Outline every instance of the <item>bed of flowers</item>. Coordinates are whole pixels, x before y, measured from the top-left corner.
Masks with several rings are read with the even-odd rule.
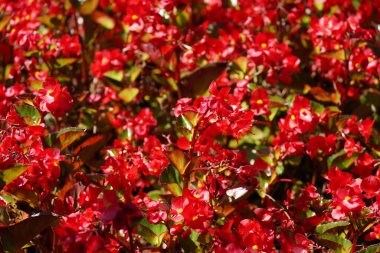
[[[0,0],[0,252],[58,253],[109,252],[213,252],[217,253],[266,252],[312,252],[373,253],[380,252],[380,125],[380,0],[127,0]]]

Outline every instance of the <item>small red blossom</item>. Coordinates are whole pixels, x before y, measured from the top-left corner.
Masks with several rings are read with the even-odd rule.
[[[53,78],[47,78],[43,84],[43,88],[39,90],[35,103],[37,103],[41,111],[50,112],[57,117],[61,116],[65,113],[72,108],[74,102],[71,96],[66,87],[61,88],[61,84],[57,80]]]

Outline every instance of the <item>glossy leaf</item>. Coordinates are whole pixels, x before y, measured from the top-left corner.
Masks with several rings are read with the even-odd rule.
[[[77,59],[75,58],[59,58],[55,61],[57,61],[57,65],[59,65],[56,67],[60,68],[64,67],[68,65],[70,65],[77,61]]]
[[[200,233],[198,233],[192,230],[189,237],[184,238],[180,237],[180,243],[181,247],[186,251],[184,252],[200,252],[200,243],[198,239],[200,235]]]
[[[17,112],[22,118],[25,123],[32,126],[39,125],[41,122],[41,116],[37,108],[33,106],[29,105],[15,105],[15,108]]]
[[[343,49],[340,50],[327,52],[322,54],[325,57],[330,59],[334,59],[342,61],[346,59],[345,52]]]
[[[20,222],[10,226],[0,228],[0,235],[3,248],[6,251],[15,252],[22,248],[26,244],[43,231],[50,226],[51,226],[58,221],[59,217],[53,214],[49,213],[40,213],[30,217]]]
[[[104,76],[114,80],[120,82],[123,80],[123,71],[121,70],[119,71],[111,70],[106,72],[105,71]]]
[[[131,87],[133,88],[126,88],[122,90],[119,94],[119,98],[123,100],[125,103],[129,103],[133,101],[134,98],[138,95],[139,91],[139,89],[135,88]]]
[[[192,131],[193,130],[193,126],[189,120],[188,119],[188,118],[183,115],[180,115],[178,118],[179,127],[183,127],[189,131]]]
[[[318,239],[328,247],[333,250],[340,252],[343,252],[348,253],[350,250],[352,246],[352,242],[347,239],[334,235],[326,234],[322,234],[318,236]]]
[[[315,230],[318,233],[322,234],[329,230],[336,228],[339,228],[344,227],[350,225],[350,223],[346,221],[339,221],[335,222],[332,222],[320,225],[317,226]]]
[[[19,164],[17,165],[15,165],[12,167],[2,171],[0,171],[0,189],[7,185],[17,178],[27,170],[31,167],[29,165],[25,165]]]
[[[127,75],[128,75],[127,80],[129,82],[135,82],[135,81],[138,77],[142,71],[142,68],[137,66],[133,66],[128,70]]]
[[[184,174],[185,171],[188,164],[187,158],[186,157],[183,151],[178,149],[174,149],[173,151],[168,153],[167,155],[169,159],[172,163],[177,169],[181,175]]]
[[[343,148],[341,151],[330,156],[327,160],[328,169],[334,166],[336,166],[343,170],[348,169],[355,161],[358,157],[358,155],[359,154],[355,153],[349,158],[346,157],[346,152]]]
[[[85,0],[81,5],[79,8],[79,10],[80,14],[85,15],[89,15],[93,13],[96,9],[99,3],[99,0]]]
[[[194,72],[181,79],[179,87],[181,91],[183,97],[190,97],[195,98],[205,93],[208,89],[212,81],[216,80],[223,72],[227,68],[227,64],[223,62],[213,63],[195,70]]]
[[[105,28],[110,30],[114,28],[115,26],[115,20],[111,17],[105,13],[100,11],[97,11],[97,10],[92,13],[92,19],[97,23]]]
[[[51,136],[52,140],[49,140],[55,143],[52,143],[52,146],[60,149],[63,150],[84,135],[86,129],[74,127],[68,127],[70,128],[65,128],[59,131],[54,135]]]
[[[12,18],[9,14],[9,16],[5,16],[1,18],[3,19],[0,20],[0,31],[4,29],[11,19]]]
[[[240,68],[241,72],[242,71],[245,73],[247,71],[248,59],[246,57],[242,56],[238,58],[233,62]]]
[[[75,149],[72,153],[74,156],[78,156],[81,160],[73,167],[79,167],[83,162],[87,164],[89,167],[94,166],[101,162],[96,159],[96,155],[98,151],[99,151],[106,145],[107,141],[107,139],[105,135],[99,135],[90,137],[78,146]]]
[[[154,246],[160,246],[165,235],[168,232],[167,227],[163,224],[153,224],[149,223],[146,219],[142,219],[137,227],[137,233],[143,237],[147,242]]]
[[[380,252],[380,244],[375,244],[377,245],[371,245],[367,247],[364,249],[358,251],[355,253],[376,253]]]
[[[175,166],[168,166],[162,173],[160,177],[160,183],[164,185],[170,192],[176,196],[181,196],[182,194],[182,181],[179,172],[173,167]]]

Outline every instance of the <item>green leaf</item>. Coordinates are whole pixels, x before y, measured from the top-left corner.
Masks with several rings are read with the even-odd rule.
[[[167,153],[167,155],[172,164],[175,166],[180,174],[183,175],[185,171],[188,164],[188,161],[183,151],[178,149],[175,149],[171,152]]]
[[[61,68],[65,66],[70,65],[76,61],[78,59],[74,58],[58,58],[56,61],[58,66],[56,67]]]
[[[179,127],[183,127],[189,131],[192,131],[194,126],[192,124],[188,119],[188,118],[181,114],[178,118],[178,125]]]
[[[41,116],[37,108],[33,106],[29,105],[15,105],[15,108],[18,114],[22,117],[24,122],[28,125],[30,125],[35,126],[40,124],[41,122]]]
[[[181,196],[182,194],[182,186],[183,184],[179,174],[178,170],[174,168],[174,166],[169,165],[162,173],[160,177],[160,181],[163,186],[167,188],[170,192],[176,196]]]
[[[39,80],[30,80],[30,88],[31,88],[36,91],[39,91],[43,86],[43,82]]]
[[[190,74],[182,78],[179,85],[179,88],[183,97],[190,97],[195,98],[204,94],[208,89],[212,81],[216,80],[223,72],[227,68],[227,63],[221,62],[213,63],[203,67],[199,68]]]
[[[130,82],[134,82],[140,74],[142,70],[142,68],[141,67],[133,66],[128,70],[127,75],[128,73],[127,81]]]
[[[0,235],[3,248],[3,251],[16,252],[29,242],[35,237],[42,232],[47,228],[57,221],[58,221],[59,217],[53,214],[49,213],[41,213],[30,217],[20,222],[10,226],[0,228]]]
[[[146,219],[142,219],[139,224],[137,228],[137,233],[143,237],[147,242],[154,246],[160,246],[165,235],[168,231],[166,226],[163,224],[153,224],[149,223]]]
[[[375,244],[377,245],[372,245],[364,249],[358,251],[355,253],[376,253],[380,252],[380,244]]]
[[[339,252],[344,252],[348,253],[350,250],[352,246],[352,242],[342,237],[341,237],[334,235],[326,234],[322,234],[318,236],[318,239],[322,241],[320,242],[325,245],[331,249],[336,251]]]
[[[153,200],[160,200],[162,198],[161,195],[165,194],[165,191],[159,190],[154,190],[147,193],[147,195]]]
[[[17,178],[23,173],[31,167],[28,165],[17,164],[17,165],[7,169],[0,172],[0,189],[7,185]]]
[[[189,18],[189,13],[184,10],[182,11],[178,11],[178,12],[175,18],[176,24],[177,26],[182,28],[186,26],[188,24],[189,20],[190,16]]]
[[[121,70],[117,71],[113,70],[111,70],[106,72],[105,71],[104,76],[114,80],[120,82],[123,80],[123,71]]]
[[[98,12],[97,10],[92,13],[92,19],[97,23],[105,28],[110,30],[114,28],[115,26],[115,20],[111,17],[106,14],[106,13],[99,11]]]
[[[1,17],[3,18],[0,20],[0,31],[3,30],[4,26],[5,28],[6,26],[9,22],[11,20],[11,16],[10,15],[8,16]]]
[[[49,27],[54,29],[55,28],[61,24],[62,15],[42,15],[44,16],[37,17],[37,20]]]
[[[314,1],[314,6],[318,11],[322,11],[324,7],[324,2],[318,1]]]
[[[96,9],[98,5],[99,1],[100,0],[85,0],[87,1],[83,2],[79,8],[79,10],[80,14],[85,15],[89,15],[93,13]]]
[[[125,103],[129,103],[133,101],[134,98],[138,95],[139,91],[139,89],[137,88],[133,88],[133,87],[131,88],[126,88],[122,90],[119,94],[119,98],[123,100]]]
[[[71,144],[77,140],[82,136],[84,135],[86,129],[74,127],[68,127],[70,128],[65,128],[56,133],[56,137],[58,141],[58,143],[54,146],[62,150],[63,150]]]
[[[181,246],[185,251],[186,252],[192,252],[197,253],[195,252],[200,252],[200,243],[198,239],[200,235],[200,233],[198,233],[193,230],[192,230],[189,237],[185,238],[179,237],[179,241]]]
[[[336,222],[332,222],[324,224],[318,225],[315,230],[316,232],[321,234],[324,233],[329,230],[332,229],[340,227],[344,227],[350,225],[350,223],[346,221],[338,221]]]
[[[346,58],[344,49],[339,49],[341,50],[327,52],[322,54],[321,55],[327,58],[331,59],[335,59],[341,61],[345,60]]]
[[[358,10],[360,7],[360,0],[352,0],[352,3],[355,9]]]
[[[199,118],[197,113],[193,111],[185,111],[183,114],[186,118],[191,124],[191,125],[195,127],[198,124]]]
[[[358,155],[359,154],[355,153],[349,158],[346,157],[346,152],[343,148],[341,151],[330,156],[327,160],[328,169],[329,168],[336,166],[343,170],[348,169],[355,161],[358,157]]]
[[[234,63],[239,67],[239,69],[245,73],[247,70],[248,65],[248,61],[247,57],[243,56],[240,57],[233,61],[235,62]]]

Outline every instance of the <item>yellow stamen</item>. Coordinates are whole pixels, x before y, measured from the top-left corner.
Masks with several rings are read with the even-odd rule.
[[[103,65],[108,63],[109,59],[107,57],[103,57],[101,62]]]

